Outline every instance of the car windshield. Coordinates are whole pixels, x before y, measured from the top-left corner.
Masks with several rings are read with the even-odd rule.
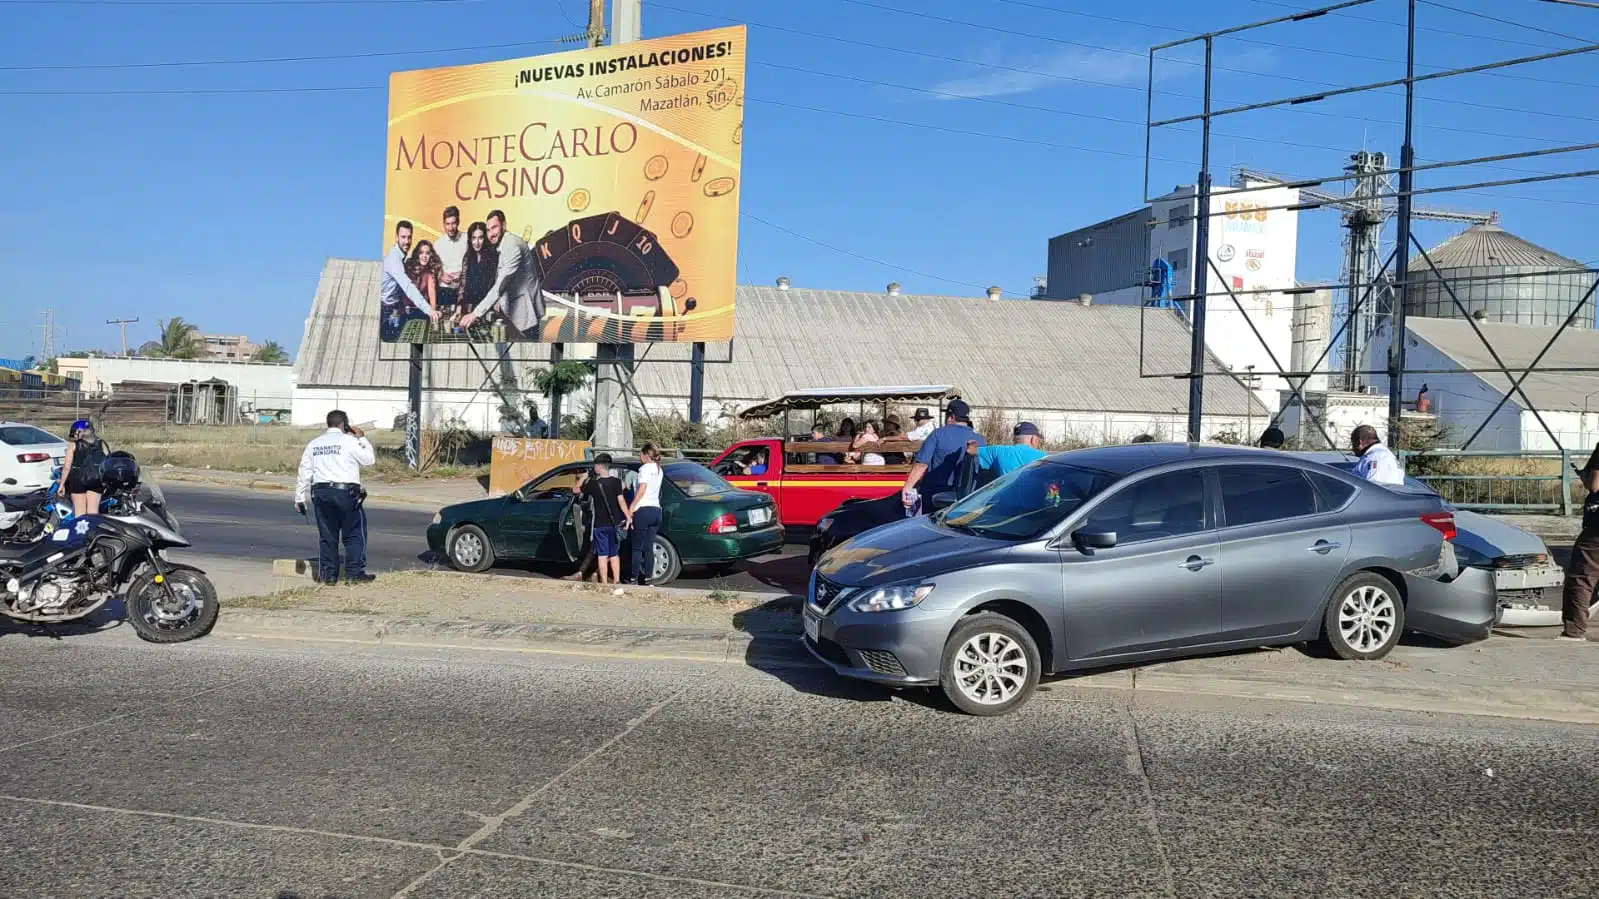
[[[688,497],[698,497],[729,492],[736,489],[721,477],[704,466],[693,463],[676,463],[663,466],[664,476]]]
[[[1057,463],[1043,463],[1019,469],[987,485],[946,510],[940,522],[948,527],[998,539],[1021,540],[1036,538],[1066,518],[1086,502],[1116,481],[1116,475]]]
[[[39,428],[25,425],[8,425],[0,427],[0,443],[15,446],[54,443],[61,443],[60,439]]]

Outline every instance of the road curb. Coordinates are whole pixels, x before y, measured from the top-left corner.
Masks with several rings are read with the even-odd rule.
[[[212,633],[217,637],[283,639],[380,645],[421,646],[519,652],[619,656],[788,667],[815,667],[815,663],[796,636],[778,633],[565,624],[516,623],[465,619],[432,619],[293,610],[225,609]]]
[[[468,580],[497,580],[513,584],[535,585],[541,588],[563,588],[570,592],[609,593],[613,586],[551,578],[534,578],[491,570],[477,573],[459,571],[446,567],[407,569],[386,574],[409,574],[424,573],[430,576]],[[317,562],[314,558],[280,558],[272,560],[272,575],[278,578],[297,578],[312,581],[316,573]],[[628,592],[637,597],[654,597],[684,599],[702,599],[717,589],[663,586],[645,588],[627,587]],[[801,598],[795,594],[775,589],[767,591],[741,589],[721,591],[726,595],[724,601],[745,601],[765,603],[777,598],[794,597],[794,609],[797,614]],[[380,583],[385,574],[379,574]]]

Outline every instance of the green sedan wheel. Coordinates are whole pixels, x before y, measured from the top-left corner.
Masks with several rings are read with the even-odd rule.
[[[682,568],[681,558],[673,545],[663,537],[657,534],[654,539],[653,569],[647,583],[657,586],[664,585],[676,580],[680,576]]]
[[[475,525],[468,524],[454,528],[446,539],[446,555],[452,566],[461,571],[474,572],[482,572],[491,567],[495,561],[493,549],[487,536],[483,530]]]

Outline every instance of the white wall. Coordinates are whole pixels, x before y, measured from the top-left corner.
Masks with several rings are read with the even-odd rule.
[[[293,365],[146,358],[95,357],[81,360],[71,360],[84,366],[83,390],[100,392],[111,390],[113,384],[124,381],[145,381],[175,383],[220,379],[238,388],[241,403],[259,397],[258,409],[268,407],[267,399],[282,400],[278,408],[286,407],[293,392],[295,379]]]

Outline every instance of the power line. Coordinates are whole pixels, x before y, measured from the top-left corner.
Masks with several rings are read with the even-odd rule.
[[[1191,31],[1166,24],[1147,22],[1105,15],[1058,8],[1024,0],[993,0],[1019,7],[1113,23],[1148,28],[1171,33],[1186,34]],[[1317,47],[1308,47],[1278,42],[1227,35],[1227,40],[1275,49],[1345,58],[1366,62],[1375,62],[1403,65],[1404,60],[1390,57],[1375,56]],[[1570,87],[1577,86],[1599,88],[1599,85],[1536,77],[1503,72],[1482,73],[1497,78]],[[1472,15],[1482,15],[1426,0],[1420,0],[1435,6]],[[1420,69],[1444,70],[1450,67],[1417,63]],[[1520,24],[1483,15],[1482,17],[1506,24]],[[1557,32],[1545,32],[1556,36],[1571,37]],[[1522,26],[1538,31],[1545,31],[1531,26]],[[1571,38],[1582,43],[1591,43],[1586,40]]]
[[[1432,0],[1419,0],[1425,5],[1454,12],[1458,14],[1474,17],[1497,23],[1563,38],[1582,44],[1593,43],[1590,39],[1580,37],[1524,23],[1498,17],[1477,11],[1460,8]]]
[[[1564,49],[1557,45],[1527,41],[1520,41],[1497,35],[1486,35],[1457,31],[1418,24],[1417,30],[1432,33],[1541,49]],[[1339,11],[1339,16],[1352,20],[1400,28],[1406,27],[1406,23],[1385,19],[1375,18],[1345,11]],[[1248,0],[1261,5],[1298,12],[1306,12],[1309,8],[1275,0]]]
[[[404,5],[453,5],[478,2],[480,0],[0,0],[0,5],[57,6],[61,7],[82,6],[175,7],[194,7],[299,6],[377,5],[399,4]]]
[[[494,44],[422,49],[374,51],[358,53],[223,59],[178,60],[132,63],[87,63],[12,65],[0,66],[0,71],[120,70],[239,65],[346,60],[487,50],[497,50],[560,43],[553,38],[534,41],[522,41]]]
[[[823,248],[890,269],[901,271],[944,283],[955,284],[986,291],[986,286],[945,277],[894,264],[881,259],[865,255],[809,236],[766,220],[751,213],[741,211],[739,216],[750,219],[775,230]],[[1028,296],[1027,292],[1010,291],[1021,298]]]

